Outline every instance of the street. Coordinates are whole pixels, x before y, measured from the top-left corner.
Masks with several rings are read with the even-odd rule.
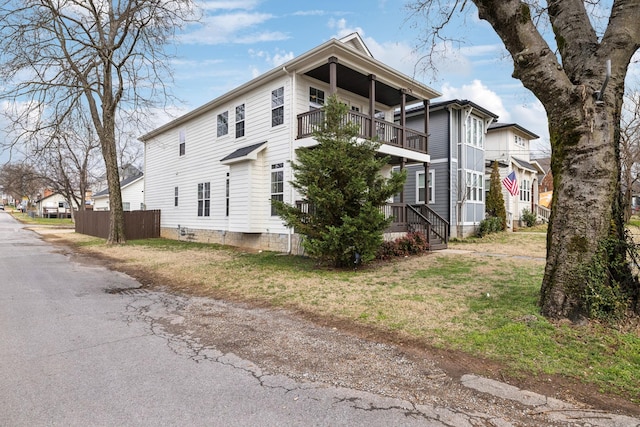
[[[212,335],[261,329],[256,324],[287,332],[280,340],[300,340],[308,346],[311,341],[334,340],[333,349],[350,345],[373,361],[377,352],[395,352],[392,348],[357,341],[336,331],[323,332],[319,326],[303,324],[297,319],[287,320],[287,327],[270,310],[254,311],[234,308],[224,302],[180,296],[145,288],[130,277],[86,260],[81,262],[62,247],[51,245],[4,212],[0,212],[0,399],[0,426],[369,426],[454,426],[589,425],[616,426],[639,425],[640,421],[626,416],[579,410],[569,404],[469,374],[454,380],[434,368],[431,376],[420,370],[424,386],[431,382],[442,404],[419,404],[318,381],[302,381],[271,372],[231,352],[225,352],[196,333],[196,324]],[[189,310],[198,312],[204,319],[187,319]],[[350,360],[338,360],[331,363],[348,365]],[[410,366],[403,357],[398,362]],[[261,338],[269,334],[257,332]]]

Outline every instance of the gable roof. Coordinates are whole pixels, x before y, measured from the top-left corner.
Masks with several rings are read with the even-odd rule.
[[[495,123],[491,124],[486,131],[499,130],[511,128],[518,130],[526,135],[530,139],[538,139],[539,136],[516,123]]]
[[[339,39],[342,42],[353,47],[353,48],[366,55],[373,58],[373,56],[361,37],[356,31],[352,33]]]
[[[452,99],[454,100],[441,101],[429,104],[429,110],[430,112],[451,107],[455,107],[459,108],[470,107],[478,111],[488,118],[498,119],[498,115],[479,105],[469,100]],[[424,114],[424,105],[417,105],[406,109],[406,116]]]
[[[439,92],[396,70],[373,58],[369,51],[365,52],[357,47],[365,44],[359,36],[351,35],[345,38],[347,43],[334,38],[253,79],[246,83],[140,137],[141,141],[146,142],[152,138],[171,129],[182,125],[190,120],[217,108],[222,105],[247,92],[261,86],[276,78],[293,73],[303,74],[328,83],[329,79],[329,64],[326,60],[331,57],[338,58],[337,66],[340,77],[339,86],[344,83],[348,83],[353,92],[361,96],[368,97],[369,84],[367,75],[376,75],[375,87],[376,99],[388,105],[399,105],[401,97],[399,87],[405,89],[406,102],[414,102],[418,100],[435,98],[441,95]],[[389,86],[386,82],[396,87]]]
[[[121,181],[120,184],[121,189],[123,189],[132,184],[138,181],[143,178],[144,173],[140,173],[140,174],[132,176]],[[109,192],[108,188],[106,189],[101,191],[93,195],[93,198],[104,196],[108,196]]]

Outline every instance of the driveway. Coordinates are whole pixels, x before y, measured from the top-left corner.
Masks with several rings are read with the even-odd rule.
[[[7,213],[0,213],[0,403],[0,425],[5,426],[172,426],[392,426],[428,426],[591,425],[614,426],[640,425],[639,419],[579,407],[472,375],[453,378],[441,371],[433,361],[336,330],[301,320],[289,312],[248,307],[209,299],[173,294],[141,287],[139,282],[41,240],[38,234],[24,228]],[[415,380],[412,390],[400,390],[393,377]],[[306,358],[311,353],[323,357]]]

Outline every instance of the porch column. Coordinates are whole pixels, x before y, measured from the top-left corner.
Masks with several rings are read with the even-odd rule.
[[[423,101],[424,111],[424,115],[425,119],[424,126],[424,132],[426,136],[425,143],[425,153],[429,153],[428,147],[429,137],[429,126],[430,106],[430,102],[429,100],[425,100]]]
[[[402,132],[400,143],[401,143],[401,147],[406,148],[406,130],[405,126],[406,120],[406,89],[401,89],[401,99],[400,114],[400,118],[401,134]]]
[[[370,120],[369,127],[368,132],[369,130],[369,137],[372,138],[375,136],[375,100],[376,94],[375,90],[376,76],[373,74],[369,74],[368,78],[369,80],[369,114]]]
[[[337,69],[338,57],[333,56],[328,59],[329,65],[329,74],[330,86],[329,95],[333,95],[337,93]]]

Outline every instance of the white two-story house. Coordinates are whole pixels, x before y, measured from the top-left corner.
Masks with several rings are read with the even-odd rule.
[[[321,108],[329,95],[335,94],[350,107],[349,119],[359,124],[361,138],[378,137],[381,143],[379,153],[390,156],[389,165],[380,172],[387,175],[394,166],[406,167],[411,164],[427,165],[430,159],[427,149],[427,120],[418,131],[405,126],[404,119],[407,104],[427,103],[440,93],[374,59],[359,35],[355,33],[340,40],[333,39],[311,50],[141,137],[145,147],[144,197],[146,209],[161,209],[161,234],[170,238],[188,238],[199,241],[296,253],[301,247],[293,229],[286,227],[272,208],[271,200],[282,200],[293,205],[301,199],[290,184],[293,179],[290,161],[296,159],[296,148],[317,145],[311,133],[323,118]],[[393,203],[388,212],[395,218],[395,230],[408,230],[406,205]],[[401,121],[394,123],[394,111],[400,110]]]
[[[517,185],[517,193],[512,195],[503,184],[502,189],[507,215],[507,227],[512,230],[514,226],[519,226],[523,211],[527,210],[536,214],[538,203],[538,174],[544,173],[544,169],[534,160],[530,159],[530,147],[531,141],[540,138],[536,134],[517,124],[511,123],[493,123],[488,129],[486,141],[486,158],[489,164],[486,179],[489,183],[492,161],[498,161],[501,181],[514,171]]]

